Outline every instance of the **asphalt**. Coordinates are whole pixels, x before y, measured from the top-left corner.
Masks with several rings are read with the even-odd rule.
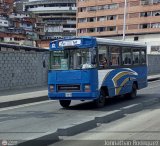
[[[36,87],[32,88],[20,89],[14,90],[10,90],[0,91],[0,108],[15,106],[25,104],[37,102],[48,100],[48,94],[47,87]],[[158,75],[152,75],[148,76],[148,82],[157,81],[155,80],[160,80],[160,74],[156,74]]]

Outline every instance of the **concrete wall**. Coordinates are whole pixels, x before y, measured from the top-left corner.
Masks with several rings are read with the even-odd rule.
[[[148,74],[160,74],[160,55],[148,55]]]
[[[11,52],[5,51],[0,51],[0,90],[10,89],[14,89],[30,87],[41,86],[47,85],[47,75],[49,60],[48,62],[49,56],[48,52],[41,52],[25,51],[27,52],[15,51]],[[45,64],[44,62],[45,60]]]

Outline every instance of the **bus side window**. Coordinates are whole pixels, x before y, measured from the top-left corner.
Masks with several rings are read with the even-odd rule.
[[[142,49],[141,52],[141,62],[142,64],[146,64],[146,49]]]
[[[133,63],[134,65],[138,65],[140,62],[140,49],[138,48],[139,49],[135,48],[133,50]]]
[[[98,51],[99,65],[100,69],[106,68],[109,66],[108,55],[109,57],[108,52],[108,46],[104,45],[99,45]]]
[[[132,58],[131,55],[132,57],[131,52],[131,48],[122,48],[122,61],[123,65],[131,65],[131,63],[132,61],[131,62]]]
[[[113,66],[117,66],[121,64],[120,50],[120,47],[116,46],[110,46],[110,51],[111,59],[110,57],[111,61],[110,59],[110,65]]]

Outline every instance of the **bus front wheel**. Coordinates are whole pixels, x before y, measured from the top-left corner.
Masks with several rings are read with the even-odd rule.
[[[60,105],[65,108],[69,107],[71,103],[71,100],[59,100]]]

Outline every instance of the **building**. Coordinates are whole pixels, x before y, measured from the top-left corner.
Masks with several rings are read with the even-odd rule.
[[[18,13],[22,13],[24,11],[24,7],[25,3],[26,3],[30,0],[13,0],[15,1],[14,4],[14,12]]]
[[[14,0],[0,0],[0,14],[2,14],[5,15],[3,14],[7,15],[13,12],[13,4]]]
[[[9,43],[23,45],[35,46],[36,40],[39,39],[38,34],[35,28],[35,24],[36,20],[35,18],[31,18],[28,14],[24,14],[12,13],[13,14],[5,15],[0,15],[0,42],[7,43]]]
[[[29,0],[29,2],[25,4],[25,11],[29,13],[31,13],[38,19],[36,24],[37,26],[36,27],[40,34],[40,40],[36,43],[40,46],[38,47],[42,47],[49,48],[49,42],[58,38],[61,38],[75,36],[76,34],[76,0]]]
[[[77,36],[86,36],[107,37],[117,39],[122,39],[123,30],[124,10],[124,0],[77,0]],[[148,44],[148,53],[153,50],[159,50],[160,52],[160,0],[127,0],[126,27],[126,35],[125,40],[134,41],[147,42]]]

